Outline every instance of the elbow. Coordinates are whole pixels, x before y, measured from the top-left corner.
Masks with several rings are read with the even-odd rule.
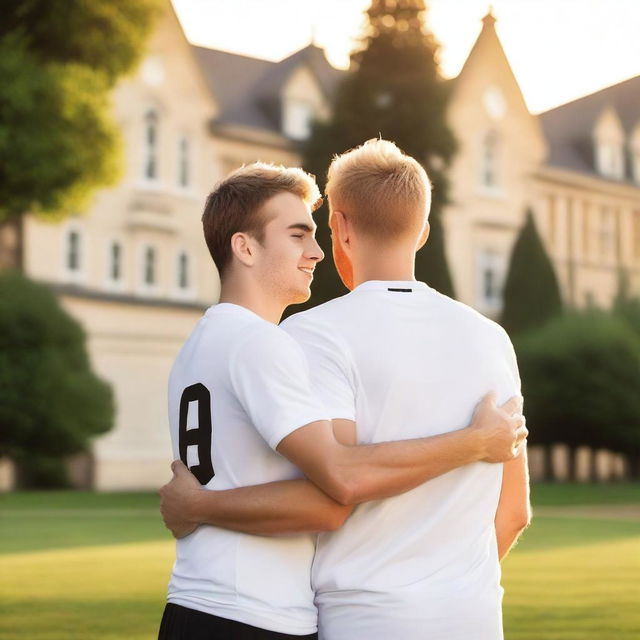
[[[316,481],[317,485],[336,502],[343,507],[350,507],[360,502],[359,489],[357,481],[353,479],[351,473],[345,472],[335,465],[325,469],[323,482]]]
[[[511,520],[511,528],[517,533],[521,533],[530,525],[532,516],[530,508],[527,508],[520,511],[516,514],[513,514]]]
[[[338,530],[342,527],[353,510],[353,506],[348,506],[337,504],[326,515],[321,524],[321,532],[330,532]]]
[[[521,509],[515,510],[507,514],[502,514],[502,517],[497,518],[496,524],[499,525],[502,530],[511,532],[513,534],[518,535],[524,531],[530,524],[532,515],[529,507]]]

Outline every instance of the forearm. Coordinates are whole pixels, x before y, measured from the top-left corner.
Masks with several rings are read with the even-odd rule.
[[[189,501],[189,517],[195,522],[256,535],[284,535],[325,531],[337,529],[351,512],[351,508],[340,505],[306,479],[297,479],[220,491],[198,490]]]
[[[496,517],[495,524],[496,536],[499,560],[502,561],[513,547],[525,529],[527,525],[507,519],[503,519]]]
[[[336,463],[339,467],[340,487],[333,497],[343,504],[356,504],[371,500],[384,498],[405,492],[427,481],[459,467],[480,460],[482,456],[475,434],[472,429],[463,429],[433,437],[344,448]]]

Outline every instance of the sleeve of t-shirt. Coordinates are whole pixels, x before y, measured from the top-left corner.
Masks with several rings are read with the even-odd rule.
[[[501,328],[500,333],[501,343],[503,355],[506,361],[508,370],[510,374],[510,378],[509,391],[510,395],[521,395],[521,380],[518,367],[516,354],[512,343],[506,331]]]
[[[328,413],[320,401],[312,392],[308,366],[303,351],[291,337],[274,325],[251,332],[234,351],[230,360],[230,377],[233,390],[254,426],[271,448],[275,450],[282,439],[299,428],[316,421],[329,419]]]
[[[293,315],[283,322],[281,327],[295,339],[302,348],[309,364],[312,388],[323,403],[332,419],[346,419],[356,421],[356,388],[353,372],[346,347],[342,344],[332,328],[311,320],[304,315]]]

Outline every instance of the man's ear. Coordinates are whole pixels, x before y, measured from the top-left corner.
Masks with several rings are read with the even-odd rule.
[[[340,278],[347,289],[352,290],[354,286],[353,267],[350,252],[350,225],[348,219],[340,212],[332,212],[330,219],[330,225],[332,233],[332,250],[335,266]]]
[[[247,266],[253,266],[255,259],[255,240],[248,234],[244,232],[236,232],[231,239],[231,249],[234,256],[243,264]]]
[[[427,241],[430,231],[430,224],[426,221],[425,227],[420,237],[416,250],[417,251],[422,248]]]
[[[330,225],[332,233],[339,242],[344,245],[346,250],[350,249],[352,240],[351,227],[351,223],[342,211],[333,211],[330,220]]]

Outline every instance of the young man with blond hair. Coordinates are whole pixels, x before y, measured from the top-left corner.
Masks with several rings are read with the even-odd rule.
[[[192,477],[180,463],[174,463],[175,479],[162,490],[164,519],[176,535],[189,533],[198,523],[207,523],[179,540],[160,638],[176,638],[189,627],[189,637],[262,638],[304,637],[315,632],[315,610],[309,578],[315,543],[310,536],[268,537],[247,534],[286,534],[339,529],[355,504],[407,492],[402,496],[358,507],[343,529],[372,513],[367,535],[351,535],[341,569],[357,581],[368,577],[349,572],[348,563],[382,565],[390,550],[379,546],[373,559],[355,552],[392,533],[383,513],[396,500],[409,500],[412,512],[424,510],[430,522],[440,508],[434,499],[409,498],[430,485],[472,468],[471,476],[447,498],[451,503],[471,492],[457,510],[470,507],[480,491],[473,485],[491,470],[493,480],[502,473],[498,462],[521,457],[518,447],[526,434],[515,401],[498,410],[489,392],[495,388],[506,401],[511,356],[477,345],[477,354],[469,353],[470,375],[481,374],[473,389],[441,396],[442,386],[429,370],[435,365],[433,318],[409,315],[386,318],[396,325],[378,324],[390,308],[407,308],[393,297],[370,309],[365,298],[346,305],[357,315],[332,311],[359,291],[287,321],[287,331],[301,338],[301,345],[276,326],[286,305],[308,299],[313,269],[323,255],[314,238],[315,226],[310,213],[318,195],[303,172],[258,164],[239,170],[221,183],[209,197],[203,218],[206,241],[222,277],[221,303],[209,309],[181,351],[171,373],[169,409],[174,453],[194,472]],[[377,205],[385,207],[382,197],[387,190],[398,191],[406,208],[407,224],[398,226],[399,237],[423,232],[427,213],[426,186],[388,171],[377,171],[386,189],[375,191]],[[348,207],[354,190],[346,189],[343,211],[331,210],[336,262],[347,283],[359,285],[364,274]],[[323,599],[322,573],[315,596],[328,623],[326,638],[384,637],[354,632],[353,622],[360,619],[361,598],[353,602],[351,623],[342,621],[346,602],[339,605],[336,625]],[[393,290],[406,290],[414,272],[404,272],[398,260],[410,265],[417,243],[414,239],[409,262],[394,248],[378,266]],[[332,546],[331,535],[321,536],[313,568],[321,567],[324,548],[345,552],[340,543]],[[417,550],[416,531],[405,529],[401,519],[394,524],[396,537],[412,539],[411,551]],[[416,573],[408,565],[423,563],[402,553],[400,573]],[[409,351],[424,356],[426,376],[406,347],[411,333],[416,340]],[[460,365],[461,354],[451,345],[452,363],[440,363],[444,370]],[[474,362],[482,353],[494,359],[481,372]],[[500,343],[493,326],[478,330],[492,336],[491,348]],[[283,185],[284,177],[294,178],[295,187]],[[432,403],[430,387],[441,395]],[[428,331],[415,322],[426,320]]]

